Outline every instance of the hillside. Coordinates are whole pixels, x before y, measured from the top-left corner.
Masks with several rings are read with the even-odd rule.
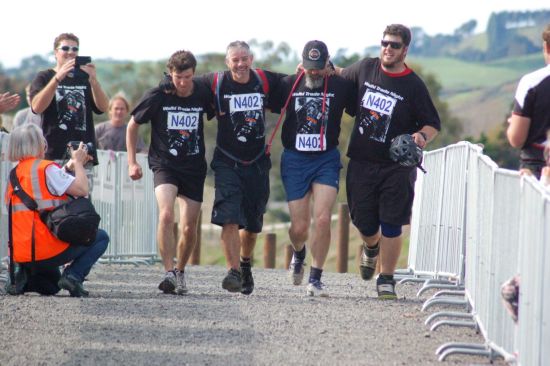
[[[522,75],[544,66],[544,60],[539,53],[526,56],[505,58],[490,62],[467,62],[452,58],[440,58],[410,57],[409,63],[413,69],[415,65],[420,65],[425,73],[434,74],[442,86],[441,99],[448,103],[451,113],[463,122],[463,136],[472,136],[477,137],[482,132],[488,132],[503,121],[510,111],[516,86]]]

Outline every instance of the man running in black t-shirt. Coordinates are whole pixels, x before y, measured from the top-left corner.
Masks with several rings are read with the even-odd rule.
[[[352,221],[361,233],[364,244],[360,267],[361,277],[367,281],[374,276],[377,259],[380,252],[380,274],[377,280],[378,297],[382,299],[396,299],[395,284],[393,276],[402,247],[402,225],[409,225],[414,195],[414,185],[416,178],[416,167],[402,166],[390,159],[389,150],[392,139],[398,135],[410,134],[422,149],[440,130],[440,120],[425,84],[404,62],[411,39],[411,30],[400,24],[393,24],[386,27],[383,36],[379,58],[365,58],[344,69],[336,69],[344,78],[354,82],[358,91],[356,121],[352,132],[347,154],[350,159],[346,181],[348,201]]]
[[[159,221],[157,231],[157,241],[166,273],[158,288],[166,293],[186,294],[187,290],[184,274],[185,267],[197,241],[197,231],[198,219],[202,202],[206,169],[203,116],[211,119],[214,115],[211,92],[206,86],[193,80],[197,62],[192,53],[188,51],[177,51],[170,58],[167,64],[170,79],[174,86],[173,90],[168,92],[159,87],[148,90],[131,113],[132,117],[128,125],[126,141],[128,152],[129,175],[134,180],[142,178],[142,168],[136,160],[136,151],[139,126],[150,121],[152,126],[151,131],[151,143],[148,155],[149,166],[154,174],[155,194],[159,209]],[[177,263],[175,267],[173,259],[176,255],[175,237],[173,232],[174,208],[176,198],[179,205],[181,237],[177,244]]]
[[[251,269],[251,259],[257,238],[257,234],[261,232],[269,193],[269,171],[271,167],[270,157],[265,154],[265,108],[271,108],[272,92],[277,89],[279,80],[283,75],[252,68],[253,57],[248,44],[242,41],[236,41],[228,44],[225,61],[229,71],[207,74],[199,78],[214,91],[214,101],[218,123],[216,147],[211,165],[215,175],[215,199],[212,214],[211,223],[222,226],[221,242],[227,263],[228,273],[222,283],[222,287],[230,292],[252,293],[254,285]]]
[[[306,243],[310,226],[312,207],[315,224],[309,244],[313,259],[306,294],[312,296],[328,296],[328,292],[321,280],[323,268],[330,245],[330,235],[331,216],[339,186],[339,174],[342,167],[338,147],[341,120],[344,109],[351,115],[355,115],[356,92],[353,83],[335,75],[329,75],[330,71],[327,67],[329,60],[328,49],[323,42],[315,40],[305,44],[302,56],[303,74],[288,76],[282,79],[278,92],[278,103],[282,106],[290,96],[282,131],[282,139],[284,150],[281,160],[281,174],[287,197],[291,221],[289,235],[294,251],[289,270],[289,275],[294,285],[301,285],[304,274],[304,261],[306,254]]]

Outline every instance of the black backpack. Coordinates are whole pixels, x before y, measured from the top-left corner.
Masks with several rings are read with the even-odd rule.
[[[90,200],[84,197],[80,197],[73,199],[51,210],[39,210],[36,201],[29,196],[21,187],[14,168],[10,173],[10,181],[14,192],[29,209],[39,212],[41,219],[55,236],[61,240],[73,245],[88,246],[93,244],[97,234],[99,223],[101,219]]]

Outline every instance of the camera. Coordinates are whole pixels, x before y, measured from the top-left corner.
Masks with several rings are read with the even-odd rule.
[[[87,149],[87,154],[91,156],[94,156],[94,150],[95,148],[93,143],[91,142],[87,142],[89,143],[85,143],[86,151]],[[79,148],[80,144],[81,141],[71,141],[67,144],[67,148],[69,151],[70,153],[70,147],[74,148],[73,149],[73,150],[77,150]]]
[[[90,56],[76,56],[75,61],[75,66],[79,67],[80,66],[88,64],[92,62],[92,60]]]

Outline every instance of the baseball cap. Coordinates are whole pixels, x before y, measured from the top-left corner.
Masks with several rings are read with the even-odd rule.
[[[302,64],[305,69],[324,69],[329,55],[327,47],[325,43],[321,41],[317,40],[313,40],[306,43],[302,55]]]

